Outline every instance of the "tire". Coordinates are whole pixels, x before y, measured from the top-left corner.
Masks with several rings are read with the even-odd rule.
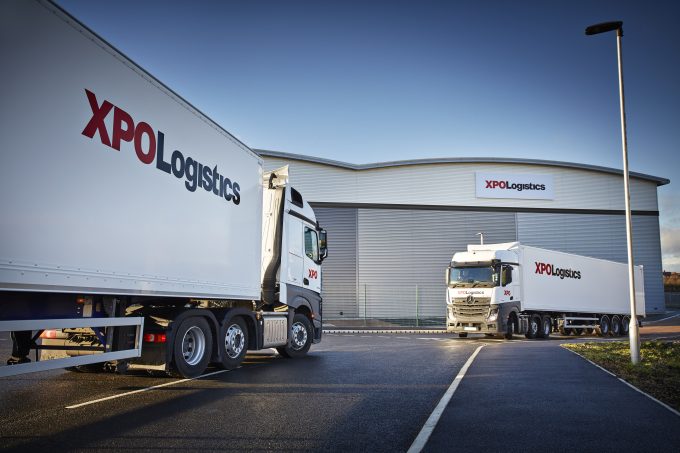
[[[287,358],[298,358],[306,355],[310,348],[313,340],[313,332],[311,323],[305,315],[298,313],[294,315],[290,333],[292,337],[286,346],[276,348],[279,354]]]
[[[535,339],[540,335],[541,331],[541,318],[538,314],[533,314],[530,318],[527,332],[525,334],[526,339]]]
[[[513,338],[514,331],[515,319],[513,316],[509,316],[506,327],[506,330],[504,334],[504,338],[507,340],[512,340]]]
[[[620,336],[621,334],[621,317],[618,315],[614,315],[611,320],[610,333],[613,336]]]
[[[205,370],[210,362],[212,351],[212,337],[209,325],[206,319],[202,317],[189,317],[181,322],[174,336],[173,342],[172,359],[172,374],[187,378],[192,378],[201,375]]]
[[[461,338],[466,338],[468,335],[468,333],[458,333],[458,336]]]
[[[600,319],[599,326],[597,330],[598,335],[603,336],[608,336],[610,333],[610,329],[611,325],[610,323],[610,319],[608,315],[602,315]]]
[[[541,328],[541,334],[540,338],[549,338],[552,331],[552,319],[551,317],[546,315],[542,317]]]
[[[245,321],[242,317],[237,316],[229,320],[221,325],[220,330],[218,344],[220,356],[220,362],[222,367],[227,370],[235,369],[241,364],[246,354],[248,347],[248,332]]]
[[[624,336],[628,336],[629,334],[630,321],[630,317],[626,315],[624,315],[621,321],[621,335]]]

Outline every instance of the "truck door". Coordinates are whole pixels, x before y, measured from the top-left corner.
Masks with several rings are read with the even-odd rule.
[[[302,221],[289,215],[287,221],[287,237],[288,269],[287,282],[297,286],[303,286],[303,274],[305,263],[303,256],[303,225]]]
[[[304,287],[319,293],[321,292],[321,268],[320,264],[318,232],[314,229],[309,227],[308,225],[304,225],[304,253],[305,251],[304,262],[303,287]]]

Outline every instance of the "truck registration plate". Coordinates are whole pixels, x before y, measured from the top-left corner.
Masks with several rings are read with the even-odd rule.
[[[464,330],[467,331],[475,331],[479,330],[475,327],[471,327],[468,326],[464,327]]]

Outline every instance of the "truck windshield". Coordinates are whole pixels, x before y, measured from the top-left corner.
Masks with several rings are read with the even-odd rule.
[[[450,269],[449,286],[457,287],[489,287],[498,286],[499,279],[496,270],[493,266],[485,266],[481,267],[454,267]]]

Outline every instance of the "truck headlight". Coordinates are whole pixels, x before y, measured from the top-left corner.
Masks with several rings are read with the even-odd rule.
[[[487,317],[487,321],[489,322],[493,322],[497,320],[498,316],[499,310],[498,308],[490,308],[489,313]]]

